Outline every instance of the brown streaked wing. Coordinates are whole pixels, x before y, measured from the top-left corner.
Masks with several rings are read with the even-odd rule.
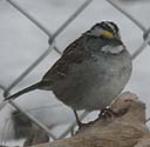
[[[78,64],[82,62],[86,58],[89,56],[89,53],[86,52],[84,48],[83,41],[83,36],[80,37],[80,38],[76,40],[72,43],[65,49],[61,58],[57,61],[56,62],[46,74],[44,75],[43,80],[44,81],[49,81],[49,80],[54,82],[54,81],[65,78],[69,70],[69,69],[72,65],[73,64]]]

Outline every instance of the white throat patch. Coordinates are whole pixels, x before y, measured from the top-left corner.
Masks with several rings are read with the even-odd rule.
[[[105,45],[107,46],[102,47],[101,51],[106,53],[117,54],[124,50],[126,48],[122,45],[117,46],[113,47],[115,46]]]

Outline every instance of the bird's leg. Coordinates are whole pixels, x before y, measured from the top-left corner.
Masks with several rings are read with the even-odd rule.
[[[81,128],[83,124],[82,123],[80,120],[76,110],[73,110],[73,111],[75,115],[76,121],[79,128]]]
[[[118,114],[112,110],[108,105],[106,108],[102,109],[99,115],[99,118],[106,118],[114,116],[116,117]]]

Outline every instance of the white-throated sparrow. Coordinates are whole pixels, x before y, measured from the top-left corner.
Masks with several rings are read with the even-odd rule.
[[[95,24],[91,29],[84,33],[76,40],[67,47],[63,53],[62,57],[55,63],[52,67],[44,76],[41,81],[33,85],[22,90],[11,96],[6,98],[5,101],[11,99],[15,99],[19,96],[27,92],[37,89],[52,90],[56,97],[64,103],[71,107],[75,110],[85,109],[90,111],[91,110],[101,109],[109,105],[112,100],[117,96],[118,96],[128,81],[130,77],[132,69],[131,57],[126,48],[121,40],[119,33],[119,29],[115,23],[110,21],[105,21]]]

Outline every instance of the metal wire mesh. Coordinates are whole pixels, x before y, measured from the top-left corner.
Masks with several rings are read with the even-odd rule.
[[[5,1],[22,14],[22,16],[27,18],[28,19],[43,32],[49,37],[49,45],[48,49],[39,56],[28,68],[24,70],[20,76],[19,76],[7,87],[0,85],[0,90],[1,88],[4,93],[4,97],[7,97],[13,88],[27,76],[33,69],[37,67],[42,60],[51,53],[52,50],[54,50],[59,54],[61,55],[61,51],[58,48],[56,42],[55,44],[55,40],[59,34],[67,28],[81,13],[83,11],[94,1],[92,0],[86,0],[62,25],[57,29],[55,33],[52,34],[50,30],[50,29],[45,27],[40,20],[38,20],[33,16],[18,3],[14,0],[7,0]],[[135,51],[132,56],[133,60],[138,56],[139,56],[144,49],[145,49],[148,44],[150,44],[150,29],[148,29],[140,22],[134,17],[125,10],[119,5],[118,5],[117,1],[111,0],[106,0],[106,1],[121,13],[123,14],[137,26],[143,33],[143,42],[139,48],[135,50]],[[19,106],[13,101],[9,101],[9,104],[16,108],[16,109],[20,111],[30,119],[31,119],[33,123],[34,123],[44,130],[54,139],[56,139],[55,135],[52,134],[48,127],[34,117],[30,114],[25,111],[24,109]],[[67,136],[71,129],[72,128],[75,126],[75,123],[69,127],[67,131],[63,132],[60,136],[60,138]],[[81,118],[85,117],[87,113],[85,112],[81,117]]]

